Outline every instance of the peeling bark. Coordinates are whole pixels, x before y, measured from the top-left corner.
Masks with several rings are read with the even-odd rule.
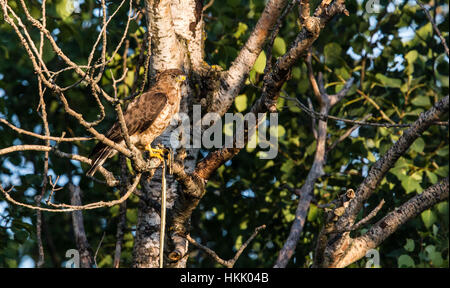
[[[147,0],[146,9],[148,26],[151,33],[151,53],[150,70],[154,76],[154,71],[161,71],[172,68],[182,69],[189,76],[193,70],[200,69],[203,59],[203,16],[198,14],[198,1],[181,1],[177,0],[167,1],[159,1]],[[159,241],[160,221],[159,208],[155,203],[160,203],[161,179],[161,172],[159,168],[152,177],[145,177],[141,182],[144,199],[139,202],[138,221],[134,249],[134,267],[159,267]],[[171,210],[178,195],[183,192],[178,189],[178,184],[173,175],[166,175],[167,190],[167,212],[169,216],[168,223],[170,220]],[[194,91],[189,87],[185,87],[182,91],[183,98],[180,107],[180,112],[189,113],[194,95]],[[166,239],[165,252],[177,242],[178,249],[183,256],[187,253],[188,241],[184,239]],[[188,149],[185,165],[187,171],[193,171],[197,161],[198,149]],[[169,127],[162,135],[155,140],[154,144],[159,143],[170,148],[170,133],[173,127]],[[187,258],[182,258],[167,265],[172,267],[185,267]],[[195,23],[195,34],[191,31],[194,25],[190,23]],[[169,259],[165,261],[166,265]]]

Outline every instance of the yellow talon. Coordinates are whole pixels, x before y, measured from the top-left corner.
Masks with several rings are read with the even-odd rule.
[[[151,158],[157,158],[164,162],[164,158],[167,153],[167,157],[169,169],[169,174],[172,174],[173,158],[173,153],[172,149],[168,148],[152,148],[150,144],[148,144],[145,146],[145,150],[149,152],[150,159]]]
[[[148,144],[145,148],[146,151],[149,151],[149,156],[152,158],[157,158],[161,160],[161,161],[165,161],[164,160],[165,149],[159,148],[152,148],[150,144]]]

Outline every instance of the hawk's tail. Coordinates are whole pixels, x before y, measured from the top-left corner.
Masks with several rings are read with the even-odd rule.
[[[90,177],[92,177],[98,169],[101,165],[102,166],[106,159],[108,159],[112,150],[112,148],[103,144],[104,143],[98,143],[94,148],[90,156],[89,157],[92,161],[92,165],[90,169],[87,171],[86,175]]]

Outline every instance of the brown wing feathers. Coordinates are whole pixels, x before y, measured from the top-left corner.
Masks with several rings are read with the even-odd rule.
[[[131,103],[124,115],[125,122],[130,136],[141,133],[148,129],[153,123],[167,102],[166,94],[156,91],[150,91],[143,94],[137,99],[135,103]],[[94,148],[89,157],[93,162],[91,167],[87,173],[88,176],[93,176],[98,169],[110,155],[114,150],[100,141]],[[104,136],[117,143],[120,143],[123,139],[121,132],[119,123],[117,121]]]

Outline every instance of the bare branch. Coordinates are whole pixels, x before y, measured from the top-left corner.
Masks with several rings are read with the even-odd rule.
[[[349,250],[342,258],[331,264],[331,267],[345,267],[365,256],[366,252],[377,247],[386,239],[396,231],[397,231],[400,226],[417,216],[425,210],[431,208],[436,204],[449,198],[449,178],[445,178],[444,180],[430,187],[421,193],[412,198],[396,209],[388,214],[374,225],[363,235],[353,240]]]
[[[93,139],[95,138],[89,137],[80,137],[64,138],[63,136],[59,137],[51,136],[47,136],[31,132],[17,127],[10,123],[6,120],[2,118],[0,118],[0,122],[6,125],[12,129],[20,134],[22,134],[34,137],[40,139],[44,140],[48,140],[60,142],[67,142],[84,141],[88,141]]]
[[[239,258],[242,253],[250,243],[258,234],[261,230],[265,229],[267,227],[264,225],[257,227],[253,233],[247,241],[241,246],[232,259],[228,260],[224,260],[218,256],[216,252],[215,252],[209,248],[199,243],[189,235],[186,235],[186,239],[192,244],[198,248],[202,249],[204,252],[218,263],[227,267],[228,268],[233,268],[236,262]]]
[[[213,102],[210,111],[214,111],[222,115],[228,110],[239,91],[244,81],[262,50],[263,46],[271,31],[289,0],[269,0],[262,14],[250,36],[243,48],[240,51],[238,55],[229,69],[223,76],[220,82],[222,83],[219,89],[213,97]]]
[[[328,147],[327,152],[327,153],[332,150],[340,143],[350,136],[354,131],[360,127],[362,127],[359,125],[354,125],[349,129],[334,142],[333,143],[333,144]],[[369,119],[369,118],[373,116],[370,113],[362,118],[361,122],[363,122]]]
[[[273,69],[264,76],[264,81],[263,92],[261,96],[253,105],[251,109],[251,113],[258,114],[256,113],[276,112],[276,104],[282,85],[288,80],[291,67],[292,67],[300,56],[309,49],[314,42],[319,36],[321,30],[327,22],[337,13],[345,10],[345,4],[339,3],[333,11],[324,12],[316,19],[311,21],[303,31],[299,33],[292,47],[282,56],[278,59]],[[199,162],[196,167],[195,173],[200,177],[204,179],[208,179],[212,173],[224,163],[232,158],[240,152],[240,149],[234,147],[220,149],[208,154],[208,156]],[[220,101],[221,109],[223,109],[226,105]],[[224,111],[228,110],[228,105]],[[318,20],[324,18],[324,21]],[[251,130],[256,127],[250,127]],[[246,137],[245,142],[249,139]],[[227,100],[233,100],[235,98]]]
[[[86,157],[79,155],[67,153],[61,151],[53,147],[44,146],[40,145],[18,145],[5,148],[0,150],[0,156],[3,155],[14,152],[23,151],[42,151],[44,152],[49,151],[54,153],[58,156],[63,158],[67,158],[89,164],[91,164],[92,160]],[[102,167],[99,168],[100,173],[104,176],[107,181],[108,186],[113,187],[118,185],[118,181],[111,172]]]
[[[396,162],[407,150],[415,140],[419,137],[442,115],[448,111],[449,101],[448,95],[436,103],[427,111],[421,114],[418,119],[414,122],[410,128],[403,132],[398,140],[370,169],[368,174],[358,188],[355,194],[344,207],[339,207],[342,211],[337,215],[337,219],[329,220],[320,233],[319,240],[317,244],[314,262],[315,267],[334,267],[338,266],[342,267],[343,263],[352,263],[341,259],[354,259],[353,250],[348,249],[349,245],[353,245],[354,241],[350,236],[348,232],[340,232],[345,231],[352,230],[356,218],[363,205],[374,192],[385,175],[393,166]],[[446,189],[448,190],[448,179],[447,184]],[[329,242],[331,238],[335,240]],[[359,246],[361,249],[361,242]],[[448,192],[446,194],[448,198]]]
[[[380,202],[369,214],[354,225],[346,230],[347,231],[353,231],[361,228],[362,227],[374,217],[377,215],[377,214],[381,209],[385,203],[384,199],[383,198]],[[344,232],[343,230],[342,232]]]
[[[300,190],[300,198],[297,207],[295,217],[290,230],[288,237],[279,253],[276,263],[273,267],[277,268],[282,268],[286,267],[294,252],[298,242],[305,223],[309,207],[313,198],[315,182],[324,174],[324,167],[326,163],[326,155],[327,125],[326,121],[320,120],[317,127],[317,138],[316,149],[314,157],[314,161],[305,181]],[[342,99],[345,94],[339,97],[326,94],[323,83],[323,79],[320,72],[317,83],[313,73],[310,56],[309,55],[307,62],[309,62],[308,66],[310,82],[314,88],[315,85],[316,89],[313,88],[314,94],[318,93],[315,97],[319,100],[320,106],[320,115],[327,115],[332,106]],[[352,78],[345,84],[349,88],[353,82]],[[349,89],[345,89],[345,93],[347,93]]]
[[[131,195],[137,186],[142,175],[138,173],[130,187],[128,187],[127,193],[120,198],[121,199],[106,202],[102,201],[92,203],[84,205],[78,205],[56,204],[51,205],[54,207],[58,207],[57,209],[49,208],[45,208],[31,205],[19,202],[12,198],[9,193],[5,191],[0,184],[0,190],[8,201],[16,205],[34,210],[44,211],[49,212],[55,212],[59,213],[66,212],[70,212],[82,210],[89,210],[96,209],[104,207],[111,207],[120,204],[128,199]]]
[[[446,42],[445,38],[443,37],[441,33],[429,12],[421,2],[420,0],[416,0],[417,3],[421,8],[424,12],[430,23],[432,24],[433,28],[440,39],[442,44],[444,47],[445,52],[449,57],[449,49]],[[436,3],[433,5],[437,5]]]
[[[50,134],[47,117],[46,104],[44,98],[45,89],[43,87],[41,79],[40,78],[38,82],[39,98],[39,105],[38,109],[41,108],[41,117],[43,124],[45,133],[45,137],[49,137]],[[44,263],[45,258],[42,240],[42,215],[41,211],[37,211],[36,228],[36,236],[38,245],[39,257],[37,264],[37,267],[42,267]],[[41,194],[35,197],[35,201],[38,206],[40,206],[40,203],[46,191],[47,185],[47,177],[49,165],[49,151],[45,152],[44,161],[43,181],[42,183]],[[46,27],[46,1],[44,0],[42,2],[41,11],[43,18],[43,26]],[[40,34],[39,55],[41,58],[43,54],[44,36],[42,32]],[[50,141],[46,139],[46,146],[50,147]]]
[[[395,163],[400,156],[403,155],[410,146],[424,131],[430,127],[433,121],[438,120],[440,115],[444,114],[448,110],[449,102],[449,97],[448,95],[436,103],[435,103],[433,107],[420,115],[418,120],[416,120],[410,128],[406,130],[396,143],[373,165],[364,181],[359,187],[356,192],[356,196],[350,204],[349,208],[346,211],[346,217],[342,217],[338,226],[338,230],[348,226],[347,221],[353,222],[355,218],[362,206],[374,191],[378,184],[383,178],[385,174]]]
[[[290,13],[290,12],[298,0],[291,0],[291,1],[286,7],[283,12],[278,19],[276,24],[273,30],[272,30],[270,38],[266,48],[266,66],[264,70],[264,75],[270,72],[271,70],[273,65],[272,64],[272,56],[273,58],[272,51],[274,43],[274,42],[278,34],[280,29],[281,29],[282,23],[287,14]]]
[[[311,126],[314,138],[317,140],[318,136],[317,127],[317,119],[313,117],[311,117]],[[311,111],[314,111],[313,105],[311,100],[308,96],[307,100],[308,102],[308,106]]]
[[[203,12],[207,10],[209,8],[214,4],[214,0],[210,0],[202,9]]]
[[[98,267],[97,260],[96,261],[97,257],[97,256],[103,242],[104,238],[106,234],[106,232],[103,232],[102,236],[100,240],[94,255],[94,259],[95,267],[99,268]]]
[[[369,122],[353,120],[344,118],[337,117],[329,115],[325,115],[310,109],[298,99],[291,97],[283,95],[279,97],[295,102],[297,106],[304,111],[311,117],[316,119],[325,121],[326,120],[340,121],[345,123],[362,126],[382,127],[389,128],[409,128],[413,126],[413,124],[398,124]],[[430,125],[446,126],[449,126],[449,121],[444,121],[435,120],[430,123]]]
[[[116,240],[113,268],[119,268],[120,264],[120,261],[124,231],[126,227],[126,216],[127,206],[126,202],[120,203],[119,212],[119,217],[118,215],[119,220],[117,225]],[[122,155],[120,158],[121,170],[121,174],[124,179],[123,179],[120,191],[122,197],[126,192],[126,187],[128,184],[128,168],[126,164],[126,160]]]

